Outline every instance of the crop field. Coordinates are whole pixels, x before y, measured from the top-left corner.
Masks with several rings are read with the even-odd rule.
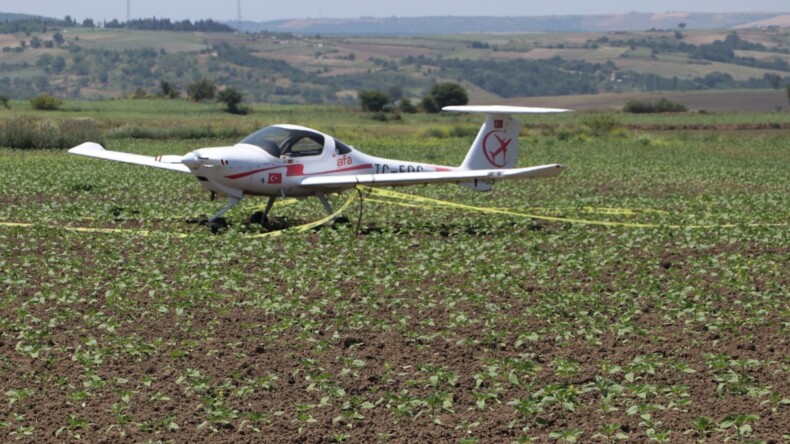
[[[652,131],[649,124],[736,125],[740,122],[785,126],[786,114],[652,116],[610,116],[623,124],[610,132],[597,130],[602,115],[542,116],[522,131],[520,166],[560,162],[569,168],[557,179],[500,183],[488,194],[453,186],[402,188],[389,196],[354,192],[331,198],[335,208],[352,199],[344,214],[349,223],[307,230],[298,227],[324,216],[317,199],[277,204],[272,214],[279,236],[245,222],[260,201],[251,199],[228,213],[230,229],[216,236],[192,220],[215,212],[224,202],[211,202],[191,176],[69,155],[59,150],[0,150],[0,435],[5,442],[393,442],[502,443],[525,442],[790,442],[790,145],[785,131]],[[153,155],[233,143],[253,127],[281,121],[310,125],[331,133],[370,154],[450,165],[461,164],[479,121],[471,116],[414,116],[387,123],[336,108],[258,107],[249,117],[230,118],[207,106],[130,104],[120,102],[72,103],[49,119],[93,118],[102,127],[108,148]],[[178,137],[204,128],[205,137]]]

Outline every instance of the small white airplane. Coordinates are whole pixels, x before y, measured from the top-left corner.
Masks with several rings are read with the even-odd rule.
[[[454,183],[480,191],[489,191],[496,181],[508,179],[545,178],[560,175],[566,166],[553,164],[514,169],[517,160],[520,122],[511,116],[515,114],[560,113],[570,110],[503,106],[450,106],[442,109],[451,112],[478,113],[488,115],[460,167],[452,167],[381,158],[365,154],[328,135],[309,128],[292,125],[273,125],[257,131],[231,147],[201,148],[181,156],[175,155],[147,156],[106,150],[99,144],[88,142],[70,149],[69,153],[193,174],[205,191],[228,198],[227,205],[207,220],[213,231],[227,225],[222,216],[247,196],[265,196],[269,198],[264,211],[253,214],[251,222],[267,225],[269,213],[277,197],[305,198],[316,195],[330,216],[333,212],[326,193],[337,193],[360,186],[385,187],[440,183]]]

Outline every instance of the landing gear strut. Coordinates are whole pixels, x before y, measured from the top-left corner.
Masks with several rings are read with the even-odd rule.
[[[316,192],[315,194],[316,196],[322,204],[326,212],[331,216],[334,212],[328,200],[326,195],[322,192]],[[335,221],[334,217],[330,222],[330,223]]]
[[[264,227],[268,226],[268,215],[274,204],[277,198],[276,196],[270,196],[268,200],[267,204],[263,212],[258,211],[252,214],[250,218],[250,224],[259,224],[264,226]]]
[[[322,192],[316,192],[315,194],[323,206],[328,215],[333,216],[334,212],[330,204],[326,195]],[[342,217],[334,217],[326,224],[329,225],[344,224],[349,222],[348,218],[340,216]]]
[[[207,225],[211,228],[212,233],[216,234],[221,230],[227,227],[227,221],[223,218],[221,216],[234,207],[242,200],[234,197],[229,197],[228,202],[222,209],[207,220]]]

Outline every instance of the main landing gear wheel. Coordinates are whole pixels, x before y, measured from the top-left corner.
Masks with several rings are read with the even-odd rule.
[[[217,234],[224,230],[229,226],[225,218],[220,217],[208,223],[210,229],[213,234]]]
[[[269,222],[267,215],[261,211],[257,211],[252,214],[249,220],[249,224],[255,224],[264,226],[268,226]]]
[[[344,216],[338,216],[333,220],[332,224],[333,226],[346,225],[351,223],[351,222],[349,218]]]

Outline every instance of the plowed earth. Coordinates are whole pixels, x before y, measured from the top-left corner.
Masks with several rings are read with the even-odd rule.
[[[454,237],[426,236],[418,242],[394,238],[391,250],[371,251],[372,238],[355,238],[352,232],[326,230],[291,243],[297,250],[334,241],[326,255],[293,255],[286,245],[251,243],[248,253],[236,252],[221,239],[187,251],[185,241],[81,235],[45,230],[36,246],[25,241],[26,230],[4,232],[4,295],[0,378],[8,401],[0,404],[4,433],[21,439],[25,425],[33,428],[35,442],[61,442],[79,437],[89,442],[138,442],[152,440],[232,442],[426,442],[513,442],[526,435],[548,442],[551,431],[580,430],[588,441],[607,423],[631,442],[649,441],[650,434],[669,430],[671,442],[739,437],[738,427],[697,429],[690,421],[706,416],[716,425],[733,415],[754,415],[747,436],[780,443],[788,432],[787,409],[780,401],[789,393],[787,331],[788,254],[786,246],[755,243],[744,249],[720,243],[696,249],[673,243],[671,233],[656,233],[636,251],[615,251],[621,260],[581,252],[579,266],[566,267],[562,258],[576,247],[569,229],[556,226],[537,232],[516,230],[509,248],[481,258],[451,249]],[[557,235],[571,237],[549,248],[540,238]],[[201,263],[188,265],[187,254],[207,258]],[[589,235],[603,241],[611,237],[603,229]],[[287,270],[298,270],[296,282],[287,280]]]
[[[230,231],[216,237],[177,216],[218,208],[183,178],[40,151],[33,162],[22,152],[0,152],[0,219],[36,223],[29,227],[0,227],[0,441],[115,443],[119,442],[396,443],[627,442],[788,442],[790,433],[790,228],[790,167],[786,137],[716,137],[665,139],[647,135],[566,140],[555,136],[531,136],[529,154],[535,162],[554,159],[575,166],[558,180],[498,184],[493,194],[477,194],[455,186],[417,188],[413,193],[477,206],[557,208],[556,215],[577,207],[656,209],[664,212],[584,212],[578,217],[650,222],[658,228],[605,227],[436,208],[402,207],[371,202],[362,207],[361,235],[356,233],[357,205],[347,211],[350,225],[253,240],[243,208],[230,212]],[[276,208],[276,222],[310,220],[321,212],[318,202],[308,201]],[[59,228],[82,222],[94,227],[140,228],[154,232],[77,233]],[[436,154],[430,161],[441,163],[451,156],[417,145],[402,157]],[[392,147],[376,154],[398,154],[403,144],[381,139]],[[441,150],[457,150],[458,140],[441,141]],[[186,141],[174,152],[188,151]]]

